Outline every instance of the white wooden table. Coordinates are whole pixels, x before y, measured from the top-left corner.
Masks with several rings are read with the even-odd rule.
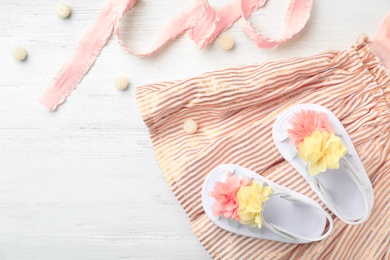
[[[389,0],[338,0],[316,1],[309,24],[300,35],[277,49],[259,50],[241,30],[240,22],[226,32],[236,38],[236,48],[230,52],[224,52],[215,43],[201,51],[185,34],[151,58],[138,58],[126,54],[112,37],[95,65],[66,103],[55,112],[48,112],[38,101],[53,76],[73,51],[81,36],[94,19],[106,0],[67,0],[73,11],[70,19],[62,20],[56,16],[57,1],[41,0],[0,0],[0,237],[0,259],[210,259],[192,232],[185,214],[167,185],[154,155],[148,133],[138,112],[135,100],[135,87],[144,84],[193,76],[206,71],[261,62],[315,54],[328,49],[343,49],[352,44],[361,32],[373,35],[390,6]],[[138,51],[150,44],[161,27],[170,17],[192,2],[182,0],[156,1],[142,0],[126,17],[123,26],[126,41]],[[251,21],[268,35],[275,36],[280,30],[286,1],[272,0],[267,8],[254,14]],[[15,45],[25,46],[29,54],[27,62],[19,63],[11,58],[10,53]],[[120,74],[127,75],[131,83],[130,90],[122,92],[114,88],[113,81]],[[220,6],[226,1],[214,0],[212,4]]]

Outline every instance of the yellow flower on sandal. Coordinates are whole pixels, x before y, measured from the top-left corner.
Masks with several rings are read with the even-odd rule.
[[[316,130],[309,136],[305,137],[303,141],[298,144],[298,149],[300,157],[305,161],[309,162],[308,171],[310,175],[316,175],[329,169],[339,169],[339,161],[342,156],[346,155],[347,151],[345,144],[342,141],[340,137],[336,136],[332,133],[328,133],[327,131],[319,132],[321,131]]]
[[[258,226],[260,228],[262,225],[262,215],[263,203],[268,200],[268,196],[272,194],[273,190],[270,186],[263,187],[262,184],[257,183],[253,181],[250,186],[241,186],[237,193],[237,198],[239,203],[238,214],[241,224],[248,224],[254,227]]]

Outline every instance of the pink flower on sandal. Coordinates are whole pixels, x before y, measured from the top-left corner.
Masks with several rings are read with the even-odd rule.
[[[304,110],[302,109],[300,113],[296,113],[289,121],[291,128],[287,130],[290,140],[290,144],[296,146],[303,141],[306,136],[310,136],[313,132],[317,130],[321,132],[326,131],[329,133],[333,133],[335,128],[329,123],[327,114],[310,110]]]
[[[209,192],[209,196],[215,197],[215,202],[213,203],[212,210],[214,216],[219,216],[223,215],[224,217],[239,220],[237,215],[238,207],[237,192],[241,186],[247,186],[251,184],[251,179],[247,178],[243,178],[241,179],[237,176],[229,172],[227,175],[227,178],[225,182],[215,182],[214,190]]]

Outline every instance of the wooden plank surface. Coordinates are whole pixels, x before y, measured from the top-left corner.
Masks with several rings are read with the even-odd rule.
[[[260,51],[243,32],[239,22],[226,32],[236,39],[236,49],[225,53],[215,43],[200,51],[186,35],[177,39],[152,58],[139,58],[126,54],[117,43],[115,38],[111,39],[92,69],[66,103],[55,112],[47,112],[39,102],[39,98],[53,76],[71,54],[83,33],[94,20],[106,0],[67,0],[73,11],[70,19],[62,20],[56,16],[57,1],[41,0],[30,1],[14,0],[0,0],[0,237],[0,259],[210,259],[192,231],[185,214],[168,187],[155,158],[147,130],[138,112],[135,100],[135,89],[138,85],[193,76],[206,71],[298,56],[308,56],[330,49],[343,49],[352,44],[361,32],[372,36],[390,7],[389,0],[339,0],[316,1],[309,24],[299,36],[276,49]],[[150,46],[155,36],[170,17],[193,2],[180,0],[157,1],[145,0],[139,2],[136,8],[127,14],[122,26],[125,40],[137,50]],[[267,8],[254,14],[250,21],[269,36],[278,36],[287,2],[272,0]],[[27,61],[20,64],[11,58],[10,53],[15,45],[25,46],[29,55]],[[113,88],[114,79],[121,74],[127,75],[131,83],[130,89],[123,92]],[[213,6],[221,6],[226,1],[212,0]]]

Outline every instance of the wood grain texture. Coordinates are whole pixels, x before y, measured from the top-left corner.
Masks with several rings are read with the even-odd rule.
[[[12,0],[0,0],[0,236],[0,259],[206,259],[210,258],[190,229],[187,218],[168,187],[155,158],[147,130],[138,112],[135,100],[135,87],[144,84],[193,76],[206,71],[298,56],[307,56],[329,49],[343,49],[352,44],[360,33],[373,34],[390,7],[389,0],[344,0],[316,1],[309,24],[299,36],[276,49],[260,51],[241,30],[239,22],[226,32],[234,36],[237,45],[232,52],[223,52],[216,43],[200,51],[186,35],[174,41],[152,58],[139,58],[127,55],[112,38],[92,69],[66,103],[55,112],[47,112],[39,102],[39,98],[53,76],[70,55],[84,32],[96,17],[105,0],[66,0],[72,9],[71,19],[63,20],[56,16],[57,1],[41,0],[32,1]],[[138,50],[150,45],[163,23],[192,1],[158,1],[144,0],[128,13],[123,23],[123,34],[128,44]],[[254,14],[251,21],[268,35],[278,35],[287,1],[272,0],[267,8]],[[27,62],[19,63],[11,58],[10,52],[15,45],[24,46],[28,52]],[[122,92],[114,88],[115,77],[124,74],[130,78],[130,90]],[[212,5],[219,6],[225,1],[213,0]]]

